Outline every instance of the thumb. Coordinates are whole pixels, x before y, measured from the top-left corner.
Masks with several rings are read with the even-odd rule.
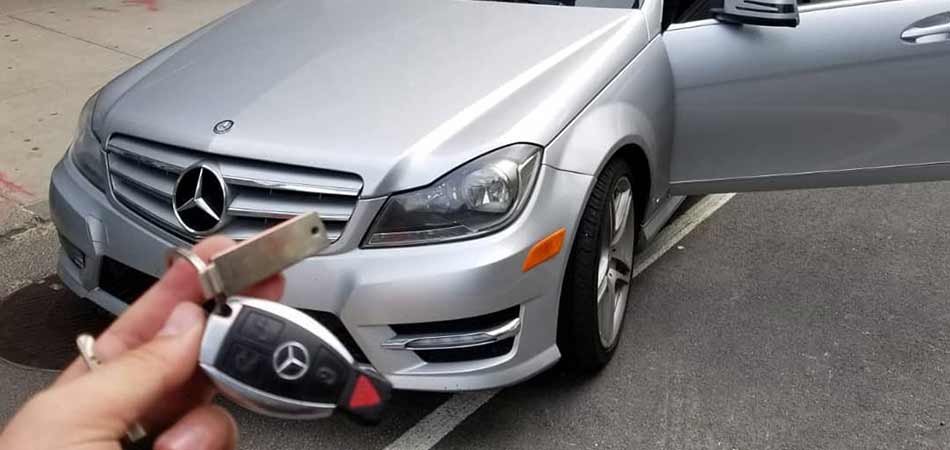
[[[134,423],[153,410],[163,397],[180,389],[189,382],[196,369],[205,316],[203,310],[192,302],[178,304],[154,339],[112,361],[107,362],[91,373],[63,386],[62,390],[70,390],[61,398],[69,398],[70,409],[76,409],[79,414],[106,426],[120,437]]]

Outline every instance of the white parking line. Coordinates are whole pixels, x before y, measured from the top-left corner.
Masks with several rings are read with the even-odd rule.
[[[432,448],[465,419],[501,390],[498,389],[459,394],[454,395],[408,430],[394,442],[387,446],[385,450],[428,450]]]
[[[632,276],[637,276],[656,261],[686,236],[691,231],[734,197],[734,193],[708,195],[694,205],[663,229],[649,247],[640,254],[632,272]]]
[[[385,450],[428,450],[432,448],[467,418],[498,393],[500,389],[491,390],[454,395],[408,430],[394,442],[387,446]],[[735,194],[719,194],[707,196],[698,202],[662,230],[653,243],[639,255],[639,260],[632,272],[635,277],[655,262],[697,226],[732,199]]]

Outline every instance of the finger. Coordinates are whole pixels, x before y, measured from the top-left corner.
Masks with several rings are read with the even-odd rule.
[[[155,285],[154,285],[125,311],[97,340],[101,347],[97,347],[104,358],[113,349],[123,350],[132,348],[151,339],[162,325],[169,314],[176,305],[182,302],[200,302],[204,300],[196,269],[186,261],[178,258]],[[202,260],[208,262],[212,256],[235,245],[234,240],[221,236],[213,236],[200,242],[193,250]]]
[[[163,430],[170,426],[191,410],[211,403],[215,392],[214,386],[204,373],[198,369],[181,389],[170,395],[163,398],[161,402],[154,405],[145,416],[140,419],[140,423],[148,430]]]
[[[101,351],[104,359],[113,354],[132,348],[152,338],[175,305],[183,301],[200,302],[206,300],[203,296],[197,273],[193,266],[185,261],[178,259],[160,280],[114,322],[97,342],[103,337],[112,342],[101,342],[102,348],[97,347],[97,351]],[[209,262],[213,256],[236,245],[232,239],[222,236],[212,236],[200,242],[193,250],[202,260]],[[284,281],[281,275],[267,279],[249,290],[248,295],[266,299],[278,299],[283,293]]]
[[[264,280],[249,288],[243,294],[255,298],[269,300],[278,300],[283,297],[286,284],[286,279],[282,273],[277,274]]]
[[[154,339],[111,362],[104,364],[89,374],[55,386],[50,394],[64,401],[60,410],[69,416],[83,417],[85,421],[98,424],[97,428],[121,437],[130,426],[149,414],[156,405],[185,388],[196,372],[199,348],[204,322],[204,311],[193,303],[182,303],[177,306]]]
[[[178,259],[166,272],[145,294],[136,301],[121,315],[96,340],[95,350],[100,360],[106,361],[149,340],[163,323],[177,303],[188,301],[195,302],[203,301],[201,289],[196,270],[188,262]],[[221,236],[213,236],[202,241],[192,249],[203,261],[209,261],[212,256],[234,245],[234,240]],[[87,371],[85,365],[77,359],[57,378],[57,383],[70,380]]]
[[[238,430],[235,422],[231,415],[221,407],[216,405],[206,405],[191,411],[171,427],[160,435],[154,446],[154,450],[231,450],[236,448]]]
[[[101,360],[107,361],[130,349],[134,348],[151,338],[176,304],[184,301],[197,302],[204,301],[201,289],[195,269],[185,261],[177,260],[161,279],[116,320],[104,333],[97,338],[95,350]],[[285,279],[279,274],[256,285],[248,290],[247,295],[258,298],[277,300],[283,295]],[[204,261],[210,261],[211,257],[235,245],[234,240],[221,236],[213,236],[204,240],[194,247],[193,251]],[[68,381],[85,372],[85,365],[77,359],[62,374],[56,382]]]

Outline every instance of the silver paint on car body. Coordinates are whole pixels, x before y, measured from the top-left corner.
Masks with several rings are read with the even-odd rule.
[[[944,0],[908,0],[881,2],[866,2],[836,7],[835,3],[802,11],[799,28],[735,27],[708,21],[701,26],[672,30],[663,37],[670,54],[676,86],[676,139],[671,168],[672,190],[680,194],[848,185],[940,179],[950,177],[950,156],[946,150],[950,137],[950,91],[945,87],[950,76],[950,42],[909,44],[901,39],[902,32],[921,20],[948,12],[950,5]]]
[[[232,156],[357,173],[364,179],[364,197],[373,197],[426,185],[463,162],[513,142],[547,144],[646,43],[647,31],[639,10],[541,7],[535,5],[468,1],[287,0],[251,3],[165,59],[111,105],[99,131],[103,137],[122,132],[168,144]],[[225,135],[208,134],[206,126],[227,116],[242,125]],[[189,99],[189,107],[183,109],[181,99]]]
[[[647,209],[638,219],[654,234],[682,198],[671,194],[948,178],[944,162],[950,106],[944,87],[950,48],[945,42],[910,44],[899,37],[909,26],[950,9],[943,0],[859,0],[803,6],[799,29],[725,26],[710,20],[678,25],[660,34],[662,0],[647,0],[642,10],[575,8],[491,2],[404,0],[279,0],[253,3],[157,53],[102,89],[92,125],[103,139],[123,133],[252,165],[254,160],[351,173],[363,180],[344,232],[327,251],[288,270],[285,304],[336,314],[375,367],[400,389],[465,390],[493,388],[518,382],[554,364],[561,357],[556,342],[560,288],[581,213],[597,175],[610,158],[619,155],[637,163],[634,183]],[[518,142],[544,145],[544,160],[535,189],[522,215],[507,228],[475,240],[408,248],[366,249],[358,247],[389,193],[422,186],[484,153]],[[60,233],[88,256],[82,269],[63,256],[58,265],[64,284],[116,314],[128,306],[98,285],[104,255],[156,277],[165,271],[161,256],[171,246],[184,244],[177,235],[136,214],[93,186],[67,157],[54,170],[50,192],[51,214]],[[381,345],[396,336],[391,324],[447,321],[484,315],[520,305],[520,328],[510,353],[489,359],[428,364],[411,351],[390,351]],[[566,245],[556,257],[524,274],[520,268],[531,245],[563,226]],[[240,123],[227,135],[214,135],[207,127],[225,117]]]
[[[536,190],[521,216],[510,227],[480,239],[420,247],[365,250],[357,248],[358,241],[341,243],[347,250],[308,259],[286,271],[287,287],[282,303],[304,309],[336,313],[373,365],[400,389],[429,390],[470,390],[491,388],[514,383],[554,364],[560,355],[555,343],[560,278],[567,263],[568,248],[551,260],[524,274],[520,267],[533,243],[554,231],[553,224],[571,223],[584,204],[591,176],[542,166]],[[92,187],[67,157],[54,170],[50,196],[53,219],[61,233],[88,255],[85,269],[79,269],[63,255],[58,270],[69,289],[115,313],[121,313],[128,305],[104,291],[97,282],[104,254],[156,277],[165,271],[164,261],[154,256],[165,254],[175,237],[114,204],[101,192]],[[380,344],[396,335],[388,324],[446,320],[483,315],[517,305],[522,307],[521,329],[511,353],[490,359],[452,363],[427,364],[412,352],[400,352],[383,349]],[[361,200],[350,223],[358,237],[364,235],[382,202],[378,199]],[[573,241],[573,228],[568,228],[565,248]],[[313,285],[320,285],[319,295],[315,295]]]

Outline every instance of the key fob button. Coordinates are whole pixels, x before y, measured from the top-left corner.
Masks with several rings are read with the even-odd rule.
[[[280,334],[284,326],[282,322],[269,317],[263,314],[250,310],[247,317],[243,323],[242,331],[245,337],[262,344],[267,344],[273,342]]]
[[[313,380],[324,388],[333,388],[337,390],[341,390],[345,382],[346,367],[345,364],[332,354],[326,348],[321,348],[315,359],[316,366],[313,372]]]
[[[231,354],[229,359],[232,365],[233,373],[250,374],[255,372],[263,359],[263,357],[259,352],[244,345],[238,344],[232,345]]]
[[[325,367],[318,367],[315,374],[316,381],[321,384],[325,386],[333,386],[337,384],[339,379],[339,374],[331,368]]]

